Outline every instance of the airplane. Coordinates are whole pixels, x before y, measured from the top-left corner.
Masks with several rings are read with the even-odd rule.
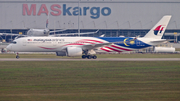
[[[12,33],[0,33],[0,37],[2,35],[7,35],[16,36],[15,39],[23,37],[36,36],[48,36],[52,37],[57,36],[55,37],[59,36],[63,36],[74,35],[80,35],[78,36],[87,34],[89,35],[90,34],[94,34],[98,32],[100,30],[98,30],[94,32],[90,32],[80,33],[72,33],[58,34],[50,35],[50,33],[61,32],[67,30],[67,29],[58,30],[52,31],[50,31],[48,27],[49,21],[48,22],[49,18],[49,13],[46,21],[45,29],[32,29],[32,28],[27,31],[27,35],[23,35]]]
[[[50,33],[52,33],[64,31],[64,30],[65,29],[61,30],[50,31],[48,27],[49,21],[48,22],[49,18],[49,13],[48,15],[48,19],[47,17],[45,29],[31,29],[27,31],[27,36],[49,36]]]
[[[83,59],[87,58],[90,59],[92,58],[95,59],[98,57],[95,55],[98,50],[106,52],[116,52],[133,51],[139,49],[145,48],[159,44],[168,41],[165,39],[161,39],[169,22],[171,18],[171,15],[165,15],[147,34],[143,37],[94,37],[25,37],[14,40],[13,42],[6,47],[8,50],[16,52],[56,52],[57,57],[58,56],[67,56],[71,57],[78,56],[82,56]],[[17,58],[19,58],[19,55],[17,55]]]
[[[28,30],[27,35],[28,36],[52,36],[50,37],[54,36],[58,36],[69,35],[78,35],[91,34],[97,33],[99,30],[95,31],[97,32],[93,32],[79,33],[69,33],[65,34],[67,33],[63,34],[60,34],[56,35],[58,34],[54,35],[50,35],[50,33],[61,32],[66,30],[66,29],[51,31],[49,30],[48,25],[49,13],[48,15],[48,19],[47,17],[45,29],[32,29]]]
[[[0,35],[8,35],[17,36],[17,38],[16,39],[21,37],[34,36],[49,36],[50,33],[61,32],[66,30],[66,29],[51,31],[50,31],[48,27],[49,13],[48,15],[48,19],[47,17],[45,28],[43,29],[34,29],[32,28],[28,30],[26,34],[28,35],[23,35],[12,33],[0,33]]]
[[[49,33],[51,33],[64,31],[67,29],[53,31],[49,31],[49,29],[30,29],[29,31],[28,29],[27,35],[22,35],[11,33],[0,33],[0,36],[4,35],[8,36],[7,35],[13,36],[17,36],[14,38],[17,39],[23,37],[37,36],[41,36],[56,37],[66,36],[75,35],[80,35],[78,36],[83,35],[87,35],[88,33],[88,35],[97,33],[99,30],[98,30],[94,32],[90,32],[80,33],[71,33],[57,34],[49,35]],[[43,34],[44,33],[46,34]]]
[[[67,35],[65,36],[72,35],[79,35],[92,34],[96,33],[100,30],[98,30],[94,32],[77,33],[68,33],[62,34],[50,35],[50,33],[61,32],[66,30],[68,29],[64,29],[58,30],[50,31],[48,27],[49,21],[48,22],[49,18],[49,14],[48,13],[48,17],[46,21],[45,29],[32,29],[32,28],[27,31],[27,35],[23,35],[12,33],[0,33],[0,35],[7,35],[16,36],[15,40],[16,39],[23,37],[36,36],[51,36],[49,37],[58,36],[62,36]]]

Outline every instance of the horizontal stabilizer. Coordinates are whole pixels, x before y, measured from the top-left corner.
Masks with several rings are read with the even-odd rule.
[[[174,41],[174,39],[163,39],[159,40],[151,41],[151,43],[161,43],[165,42]]]

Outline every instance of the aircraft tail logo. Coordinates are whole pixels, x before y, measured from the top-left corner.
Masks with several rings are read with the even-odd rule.
[[[160,34],[161,32],[162,34],[162,32],[164,28],[162,25],[157,26],[154,30],[154,34],[157,35],[159,31]]]

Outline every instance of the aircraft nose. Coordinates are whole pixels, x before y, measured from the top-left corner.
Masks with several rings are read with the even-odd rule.
[[[11,45],[9,45],[5,48],[10,51],[11,49]]]

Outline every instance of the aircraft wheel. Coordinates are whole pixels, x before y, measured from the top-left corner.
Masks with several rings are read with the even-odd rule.
[[[86,57],[86,55],[82,55],[82,59],[85,59]]]
[[[88,55],[87,58],[90,59],[93,57],[90,55]]]
[[[98,57],[95,55],[91,58],[96,59]]]
[[[21,57],[17,56],[16,55],[16,59],[19,59]]]

